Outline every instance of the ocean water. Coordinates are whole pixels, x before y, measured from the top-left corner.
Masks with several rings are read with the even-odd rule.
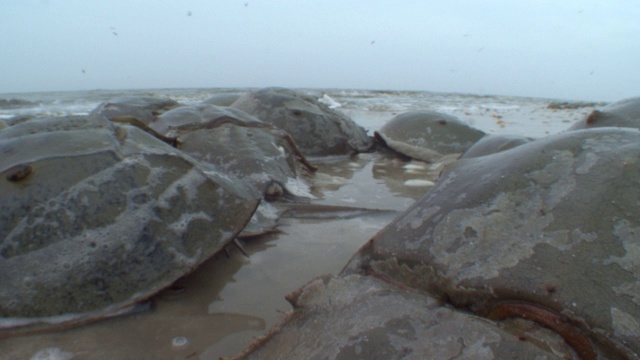
[[[243,241],[249,258],[233,247],[213,257],[198,269],[152,299],[153,307],[151,311],[101,321],[69,330],[0,339],[0,358],[19,359],[217,359],[222,356],[235,356],[284,318],[291,308],[284,297],[320,274],[338,274],[352,255],[370,238],[426,192],[437,179],[440,165],[407,160],[390,153],[380,152],[341,158],[313,159],[320,170],[307,180],[319,204],[351,206],[388,211],[364,213],[359,215],[311,216],[282,219],[279,233]],[[580,104],[572,109],[550,109],[547,105],[563,100],[549,99],[421,92],[320,89],[301,89],[345,113],[371,133],[397,114],[414,110],[432,110],[450,114],[487,133],[512,134],[539,137],[562,131],[602,104]],[[102,102],[117,96],[166,96],[188,106],[219,94],[242,94],[250,89],[220,89],[168,89],[0,94],[0,121],[9,122],[13,116],[52,116],[88,113]]]
[[[529,136],[542,136],[564,130],[567,124],[578,120],[596,107],[604,105],[604,103],[583,104],[576,109],[556,110],[558,116],[552,116],[552,111],[546,112],[548,104],[564,101],[560,99],[554,99],[450,93],[439,93],[423,91],[396,91],[341,89],[297,89],[327,101],[349,115],[362,126],[372,131],[377,129],[394,115],[407,111],[422,110],[432,110],[456,116],[471,125],[487,132],[496,133],[522,134]],[[189,89],[92,90],[88,91],[58,92],[0,93],[0,120],[18,116],[54,116],[86,114],[108,99],[121,96],[149,96],[168,97],[184,105],[192,105],[216,95],[227,94],[242,94],[252,89],[242,88],[195,88]]]

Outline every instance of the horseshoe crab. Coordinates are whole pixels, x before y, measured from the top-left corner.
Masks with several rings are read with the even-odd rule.
[[[136,118],[148,126],[153,122],[158,115],[166,111],[179,106],[179,102],[166,98],[159,98],[148,96],[125,96],[115,98],[101,104],[91,112],[91,116],[104,116],[110,120],[117,117],[126,116],[130,116]]]
[[[372,146],[372,141],[366,134],[365,130],[343,114],[330,108],[312,97],[292,90],[281,88],[266,88],[245,94],[232,104],[233,108],[239,109],[281,129],[287,131],[295,140],[304,154],[310,156],[345,155],[368,151]]]
[[[470,158],[488,155],[510,149],[517,146],[533,141],[532,138],[516,135],[486,135],[480,139],[464,152],[460,158]]]
[[[511,318],[528,319],[556,331],[586,360],[602,356],[616,358],[639,358],[640,351],[640,264],[638,235],[640,226],[640,131],[633,129],[604,128],[572,131],[550,136],[501,152],[481,157],[459,160],[450,167],[426,195],[370,240],[351,261],[344,273],[373,274],[425,292],[454,306],[497,321],[507,321]]]
[[[239,94],[220,94],[211,97],[201,102],[203,104],[207,104],[219,106],[231,106],[235,101],[239,99],[241,95]]]
[[[485,359],[537,358],[548,359],[577,359],[572,349],[558,336],[538,326],[520,327],[523,335],[514,337],[512,331],[477,316],[445,306],[435,298],[371,276],[349,275],[337,278],[323,277],[314,280],[287,297],[295,309],[280,326],[241,355],[242,359],[428,359],[478,358]]]
[[[273,128],[273,126],[262,121],[254,116],[248,114],[243,111],[233,108],[220,106],[209,104],[203,104],[191,106],[180,106],[160,115],[155,122],[148,125],[157,132],[171,136],[177,136],[178,134],[201,128],[213,128],[221,125],[225,123],[231,123],[240,126],[250,127]]]
[[[622,100],[608,105],[599,110],[594,110],[582,120],[571,126],[568,130],[575,130],[602,127],[619,127],[640,128],[640,97]]]
[[[447,155],[453,154],[457,156],[465,151],[486,134],[482,131],[472,128],[453,116],[432,111],[411,111],[396,116],[374,133],[375,137],[390,148],[408,157],[428,162],[435,162]]]
[[[214,165],[250,184],[264,199],[271,201],[285,198],[293,200],[307,199],[312,196],[304,177],[317,169],[307,161],[289,134],[237,109],[204,104],[202,105],[178,107],[163,114],[151,125],[167,137],[176,139],[180,150],[200,160]],[[278,220],[285,210],[275,207],[271,204],[262,202],[247,226],[239,237],[251,237],[276,230]]]
[[[179,139],[179,149],[197,158],[222,168],[227,172],[250,183],[268,199],[278,198],[286,193],[296,196],[300,194],[300,189],[307,186],[298,178],[302,173],[315,171],[315,167],[308,162],[293,139],[284,131],[279,129],[237,109],[205,104],[201,105],[180,107],[164,113],[152,126],[165,135]],[[301,191],[306,195],[309,191]]]
[[[149,297],[191,271],[222,248],[244,228],[258,205],[260,199],[241,181],[213,166],[196,160],[135,127],[117,125],[100,116],[75,116],[32,120],[0,131],[0,237],[0,337],[22,332],[81,323],[120,313],[124,309]]]

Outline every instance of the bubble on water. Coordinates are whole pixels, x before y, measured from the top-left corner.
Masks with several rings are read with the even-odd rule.
[[[39,351],[31,357],[31,360],[68,360],[74,358],[75,354],[70,352],[66,352],[59,348],[46,348]]]
[[[188,343],[189,342],[187,337],[181,336],[177,336],[179,337],[174,337],[172,340],[172,346],[177,348],[186,346]]]
[[[248,321],[248,325],[252,328],[257,329],[263,329],[265,326],[265,321],[262,319],[252,319]]]
[[[432,186],[434,185],[434,182],[427,180],[415,179],[411,179],[413,180],[408,180],[404,182],[405,187],[406,186],[413,187]]]
[[[406,170],[426,170],[427,167],[426,164],[420,164],[416,162],[412,162],[412,163],[404,165],[403,168]]]

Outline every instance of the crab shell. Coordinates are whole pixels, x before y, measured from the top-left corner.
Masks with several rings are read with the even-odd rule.
[[[395,116],[375,133],[375,137],[393,150],[411,158],[428,162],[435,162],[446,155],[461,154],[469,148],[477,141],[484,136],[484,132],[470,127],[455,117],[449,115],[431,111],[412,111]]]
[[[45,327],[91,320],[107,316],[149,297],[191,271],[222,248],[244,228],[258,205],[259,199],[245,183],[211,165],[196,160],[137,127],[117,125],[100,116],[74,116],[33,120],[0,131],[0,198],[0,335],[24,327]],[[15,177],[16,169],[30,168],[27,175]]]
[[[544,314],[562,314],[562,321],[571,325],[562,329],[563,336],[572,337],[569,330],[580,330],[602,352],[611,356],[638,357],[640,349],[640,217],[640,130],[619,128],[568,131],[537,140],[491,155],[460,160],[451,165],[427,194],[370,240],[352,260],[346,272],[375,272],[480,315],[499,319],[517,314],[546,324],[561,323]]]
[[[239,109],[281,129],[289,133],[306,156],[349,155],[355,153],[367,151],[372,147],[372,139],[366,135],[365,130],[348,117],[307,95],[292,90],[281,88],[265,88],[245,94],[232,104],[233,108]]]

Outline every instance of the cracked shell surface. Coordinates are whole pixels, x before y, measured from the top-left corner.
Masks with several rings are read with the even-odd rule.
[[[634,129],[603,128],[567,132],[551,136],[492,155],[462,160],[451,166],[429,192],[373,238],[352,260],[346,271],[357,271],[366,266],[460,306],[485,314],[499,301],[512,300],[536,304],[567,316],[575,327],[582,329],[605,353],[634,358],[640,353],[640,165],[640,132]]]
[[[640,129],[640,96],[619,101],[608,105],[599,110],[595,110],[581,120],[572,125],[568,130],[574,130],[594,128],[605,127],[624,127]]]
[[[260,342],[242,358],[249,359],[475,359],[577,359],[574,353],[559,336],[529,323],[525,330],[517,330],[518,335],[491,321],[444,306],[434,298],[398,287],[369,276],[350,275],[342,278],[317,279],[306,285],[293,296],[294,311],[281,326]]]
[[[0,131],[0,229],[0,334],[22,326],[79,322],[104,317],[136,302],[147,298],[189,272],[224,246],[241,231],[258,205],[258,199],[246,195],[247,186],[212,166],[197,161],[136,127],[114,125],[101,116],[52,118],[34,120]],[[3,175],[17,166],[29,166],[33,171],[22,179],[11,181]]]
[[[233,103],[232,107],[242,110],[289,133],[294,139],[304,154],[308,156],[343,155],[366,151],[372,147],[372,140],[366,134],[365,130],[344,114],[332,109],[310,96],[292,90],[280,88],[265,88],[245,94]]]
[[[432,111],[412,111],[397,115],[384,125],[375,133],[376,137],[381,138],[388,147],[400,153],[415,159],[430,162],[434,162],[446,155],[463,153],[484,135],[483,131],[472,128],[453,116]]]

